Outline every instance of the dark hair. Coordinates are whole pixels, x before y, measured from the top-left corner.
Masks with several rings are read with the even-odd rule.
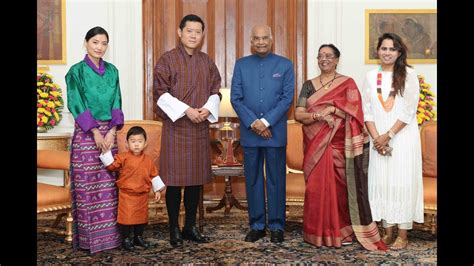
[[[400,55],[397,59],[394,65],[392,85],[395,90],[396,95],[398,92],[402,97],[405,87],[405,82],[407,74],[406,67],[411,67],[407,62],[407,50],[408,50],[406,46],[398,35],[394,33],[385,33],[378,39],[377,52],[382,44],[383,40],[389,39],[393,41],[394,48],[400,52]]]
[[[88,41],[93,37],[100,34],[105,34],[107,38],[107,43],[109,42],[109,38],[108,34],[106,30],[99,26],[97,26],[91,29],[86,33],[85,40]]]
[[[323,44],[319,47],[318,52],[319,52],[322,48],[327,47],[331,48],[333,51],[336,58],[339,58],[340,56],[340,52],[339,50],[335,45],[331,44]]]
[[[197,22],[201,23],[203,32],[205,28],[205,25],[203,21],[199,16],[193,14],[189,14],[182,18],[182,19],[179,25],[179,27],[182,31],[183,30],[185,26],[187,21],[196,22]]]
[[[133,126],[128,130],[126,138],[128,142],[130,136],[135,135],[143,135],[146,142],[147,138],[146,132],[142,127],[138,126]]]

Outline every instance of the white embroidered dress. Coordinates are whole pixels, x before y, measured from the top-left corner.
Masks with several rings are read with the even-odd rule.
[[[407,68],[407,75],[403,97],[397,94],[391,111],[386,112],[378,99],[377,92],[377,75],[379,67],[367,73],[364,83],[360,90],[362,96],[364,116],[364,121],[373,121],[379,134],[386,133],[398,119],[408,125],[401,130],[389,141],[389,145],[393,147],[392,156],[383,156],[373,149],[373,144],[371,140],[368,174],[368,185],[369,199],[373,221],[387,220],[385,222],[396,224],[414,222],[422,223],[424,219],[423,213],[423,197],[422,164],[420,135],[416,117],[419,95],[419,83],[416,72],[412,68]],[[382,72],[382,96],[385,101],[390,93],[393,72]]]

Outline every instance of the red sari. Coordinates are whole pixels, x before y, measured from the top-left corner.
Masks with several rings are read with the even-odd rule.
[[[368,160],[368,136],[364,130],[364,123],[360,93],[354,81],[350,78],[319,98],[314,94],[307,99],[306,108],[308,112],[318,112],[322,110],[328,105],[333,105],[347,114],[343,118],[333,115],[335,120],[334,127],[330,128],[326,122],[322,121],[303,126],[304,140],[304,158],[303,167],[306,184],[304,207],[303,234],[304,240],[317,246],[330,246],[341,247],[343,243],[351,243],[354,237],[368,250],[387,249],[380,237],[376,223],[372,221],[370,206],[368,200],[367,173],[367,162],[364,169],[364,160]]]

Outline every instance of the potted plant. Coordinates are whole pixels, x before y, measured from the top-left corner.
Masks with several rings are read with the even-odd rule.
[[[52,76],[46,73],[38,72],[37,75],[37,126],[38,132],[45,132],[51,129],[55,126],[61,121],[62,117],[62,111],[64,104],[62,97],[62,93],[61,89],[57,83],[53,83]]]
[[[418,125],[421,126],[426,122],[431,120],[436,119],[436,110],[433,109],[436,104],[434,101],[435,94],[431,90],[431,85],[424,80],[424,76],[418,75],[419,82],[420,86],[420,90],[418,106],[417,113],[417,117]]]

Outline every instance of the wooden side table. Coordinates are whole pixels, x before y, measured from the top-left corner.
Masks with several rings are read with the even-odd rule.
[[[223,197],[220,201],[216,206],[211,206],[206,208],[206,212],[210,213],[221,208],[225,207],[224,213],[228,217],[230,213],[230,209],[234,206],[239,209],[243,210],[247,210],[247,207],[241,205],[239,201],[235,197],[232,192],[231,176],[232,177],[244,176],[244,168],[241,164],[241,166],[212,166],[212,170],[213,176],[225,176],[225,193]]]
[[[72,135],[71,133],[37,133],[37,150],[58,150],[65,151],[70,150],[70,147]]]

